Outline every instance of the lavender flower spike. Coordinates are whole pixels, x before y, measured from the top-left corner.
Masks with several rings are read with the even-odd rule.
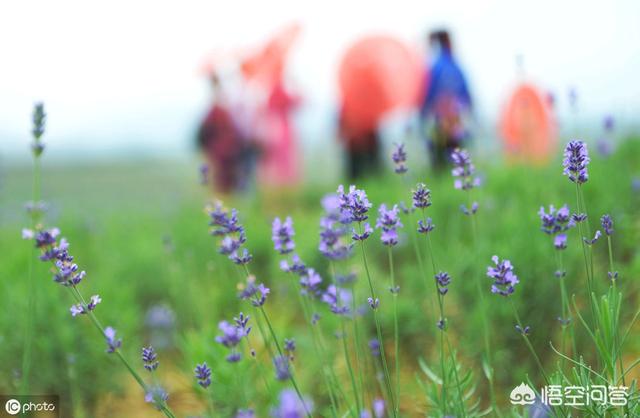
[[[278,356],[274,357],[273,362],[275,367],[277,380],[283,381],[289,379],[291,376],[290,368],[289,364],[289,360],[287,356],[281,355],[283,356]]]
[[[451,279],[450,275],[446,272],[439,272],[439,273],[435,275],[435,278],[439,293],[444,296],[445,295],[446,295],[448,291],[448,287],[451,281]]]
[[[568,142],[564,152],[563,169],[564,167],[563,174],[568,176],[569,180],[575,183],[580,184],[586,183],[588,180],[588,175],[587,166],[590,161],[586,144],[584,142],[577,140]]]
[[[496,266],[489,266],[487,270],[487,276],[495,281],[494,282],[491,288],[492,293],[498,294],[504,296],[509,296],[514,292],[515,286],[519,281],[517,277],[513,272],[513,266],[509,260],[500,261],[499,257],[494,255],[491,259]]]
[[[151,372],[157,369],[159,362],[157,359],[157,356],[152,346],[147,347],[142,347],[142,358],[144,365],[145,369]]]
[[[113,353],[117,350],[122,346],[122,339],[116,339],[116,330],[110,326],[107,326],[104,331],[104,335],[107,343],[107,353]]]
[[[351,185],[348,192],[345,193],[344,186],[340,185],[337,190],[342,217],[341,221],[344,223],[361,222],[368,220],[368,211],[372,206],[368,199],[365,191],[363,190],[357,189],[355,185]]]
[[[313,410],[313,403],[304,396],[304,401],[301,401],[294,390],[286,389],[280,393],[278,406],[271,411],[271,416],[274,418],[303,418],[310,415]]]
[[[398,174],[405,174],[408,170],[407,165],[406,167],[407,154],[404,148],[404,144],[395,144],[394,151],[392,155],[392,159],[395,165],[394,171]]]
[[[199,385],[206,389],[211,383],[211,369],[208,367],[206,361],[201,364],[197,364],[194,371],[197,381]]]
[[[425,184],[421,183],[418,183],[415,190],[413,190],[413,205],[415,208],[419,208],[423,209],[431,206],[431,190],[427,189]]]
[[[274,244],[275,250],[282,254],[287,254],[292,252],[295,248],[295,244],[293,240],[294,233],[292,217],[287,217],[283,223],[279,217],[277,217],[273,220],[272,227],[272,240]]]
[[[462,190],[468,190],[480,185],[480,180],[476,177],[474,177],[475,167],[471,160],[468,151],[458,148],[457,148],[451,153],[451,157],[454,167],[452,170],[452,175],[456,178],[454,182],[454,188]]]
[[[166,391],[162,387],[158,386],[150,387],[149,390],[145,395],[145,402],[153,404],[158,410],[162,410],[166,401],[167,401],[169,397]]]
[[[610,215],[606,214],[601,217],[601,225],[606,235],[609,236],[613,234],[613,221]]]
[[[376,223],[376,228],[382,229],[381,240],[384,245],[391,246],[395,246],[398,242],[398,236],[397,229],[403,226],[399,218],[399,210],[398,205],[394,205],[392,209],[388,210],[385,204],[381,204],[379,208],[379,216]]]

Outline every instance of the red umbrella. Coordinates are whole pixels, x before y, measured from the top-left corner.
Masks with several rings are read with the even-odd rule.
[[[252,54],[246,56],[242,63],[242,72],[246,80],[257,81],[269,87],[273,86],[281,78],[287,56],[290,50],[301,31],[301,26],[297,23],[292,23],[282,29],[273,36],[267,43]]]
[[[557,130],[548,97],[531,84],[525,83],[516,87],[502,113],[500,128],[502,136],[505,142],[505,148],[508,155],[520,159],[533,162],[545,162],[553,152],[556,141]]]
[[[375,129],[383,115],[391,110],[414,107],[417,103],[423,78],[423,68],[419,55],[410,47],[397,39],[387,36],[369,36],[358,41],[349,48],[343,57],[339,69],[339,86],[343,104],[342,116],[352,129],[356,128],[366,131]]]

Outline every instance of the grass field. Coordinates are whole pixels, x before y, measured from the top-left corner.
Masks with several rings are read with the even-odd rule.
[[[211,194],[197,182],[197,164],[156,161],[121,163],[49,164],[44,153],[42,192],[50,207],[44,218],[47,226],[58,226],[69,241],[77,263],[88,273],[82,289],[85,295],[100,294],[103,300],[96,310],[103,323],[112,325],[123,339],[123,353],[141,372],[140,347],[154,343],[161,363],[156,376],[171,394],[168,403],[178,416],[203,416],[211,393],[217,416],[232,416],[238,408],[253,407],[260,417],[268,415],[285,383],[277,382],[256,331],[249,336],[258,353],[258,362],[247,357],[237,365],[225,362],[227,349],[214,341],[219,320],[230,320],[242,310],[255,320],[251,305],[235,297],[243,273],[216,251],[214,238],[208,234],[208,217],[203,209]],[[472,241],[470,219],[458,210],[467,197],[454,188],[449,172],[438,175],[411,167],[406,182],[390,170],[360,184],[373,204],[372,219],[380,203],[411,202],[410,190],[420,180],[432,190],[433,204],[427,211],[437,227],[432,234],[434,257],[453,278],[447,298],[448,333],[462,370],[472,372],[477,388],[472,397],[487,408],[489,396],[480,358],[483,349],[482,316],[488,317],[498,404],[507,417],[523,411],[508,404],[510,390],[528,378],[540,387],[543,378],[515,327],[510,305],[489,291],[491,282],[485,275],[492,254],[512,260],[521,283],[512,297],[524,322],[531,327],[530,339],[545,367],[552,369],[560,360],[548,344],[560,345],[560,303],[552,239],[540,231],[539,208],[550,204],[575,206],[575,186],[562,175],[561,151],[548,166],[532,167],[494,160],[476,161],[483,183],[473,196],[480,203],[477,244]],[[113,356],[105,355],[105,342],[85,317],[72,318],[68,310],[73,301],[63,287],[52,282],[47,266],[37,262],[34,271],[35,330],[29,392],[61,395],[63,417],[157,417],[159,413],[144,403],[144,394]],[[238,209],[247,234],[247,246],[253,254],[252,273],[272,289],[265,307],[280,338],[295,338],[297,346],[293,363],[300,390],[314,400],[316,416],[330,416],[329,399],[320,375],[326,360],[318,357],[298,301],[296,280],[278,269],[279,258],[271,241],[271,222],[276,215],[293,217],[298,254],[330,283],[330,265],[318,251],[318,225],[322,210],[319,200],[338,186],[318,178],[311,186],[291,191],[270,191],[226,200],[224,205]],[[28,272],[33,244],[20,239],[21,229],[30,225],[22,206],[31,196],[31,167],[6,167],[0,174],[0,278],[2,282],[0,328],[0,393],[19,392],[29,295]],[[409,217],[404,216],[400,244],[393,250],[396,278],[400,286],[398,314],[400,350],[400,413],[406,417],[433,415],[426,393],[431,385],[419,362],[438,368],[438,315],[432,280],[422,243],[424,269],[419,266],[412,246]],[[615,222],[613,245],[619,288],[624,296],[620,322],[627,325],[637,310],[640,272],[640,192],[632,189],[632,179],[640,174],[640,140],[628,140],[609,159],[591,154],[590,179],[584,188],[591,229],[598,228],[600,215],[610,213]],[[335,337],[341,322],[321,303],[312,306],[321,316],[319,326],[332,364],[349,397],[351,392],[341,344]],[[567,287],[580,306],[586,307],[585,267],[576,229],[569,232],[569,247],[564,253]],[[376,382],[376,364],[365,346],[376,331],[368,311],[359,322],[362,371],[367,377],[362,393],[368,404],[383,392]],[[381,290],[389,287],[388,255],[377,232],[366,242],[372,279]],[[380,290],[380,316],[388,359],[393,360],[393,319],[390,293]],[[607,248],[601,241],[594,246],[595,293],[603,294],[609,286]],[[339,272],[356,272],[358,301],[366,306],[367,282],[359,253],[337,265]],[[575,324],[579,350],[590,364],[598,363],[593,343],[579,324]],[[192,369],[204,360],[213,368],[212,386],[206,391],[196,385]],[[631,365],[640,349],[640,339],[630,338],[624,348],[626,365]],[[482,280],[488,307],[480,309],[474,280]],[[355,338],[348,339],[353,354]],[[266,375],[269,391],[262,382]]]

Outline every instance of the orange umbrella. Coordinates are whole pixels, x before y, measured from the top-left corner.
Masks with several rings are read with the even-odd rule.
[[[545,162],[553,152],[557,137],[557,128],[554,120],[550,103],[546,95],[530,84],[524,83],[516,87],[503,111],[500,126],[500,131],[505,143],[505,151],[511,157],[531,162]]]
[[[252,54],[246,56],[241,65],[243,75],[247,81],[257,81],[269,87],[274,85],[281,77],[284,69],[286,58],[290,50],[301,31],[301,26],[297,23],[291,23],[275,34],[267,43]]]
[[[414,107],[419,99],[423,76],[423,68],[419,55],[410,47],[397,39],[387,36],[369,36],[358,41],[348,49],[342,59],[339,69],[339,86],[342,99],[342,116],[351,129],[372,130],[376,128],[380,119],[386,112],[397,109]]]

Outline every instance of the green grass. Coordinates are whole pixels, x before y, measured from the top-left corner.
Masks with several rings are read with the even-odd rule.
[[[152,335],[145,323],[145,315],[150,306],[168,305],[177,315],[171,346],[159,350],[159,376],[171,392],[170,405],[180,416],[195,415],[205,409],[206,399],[192,377],[194,365],[205,360],[213,367],[213,396],[221,417],[244,405],[245,396],[263,417],[277,401],[277,389],[287,386],[275,383],[271,366],[266,360],[264,368],[272,390],[266,392],[252,360],[229,366],[223,361],[226,350],[214,342],[218,322],[242,311],[253,316],[252,308],[235,297],[238,280],[236,268],[216,252],[214,239],[208,234],[204,204],[211,196],[197,183],[196,165],[161,162],[84,165],[49,165],[44,154],[43,198],[52,204],[45,223],[58,226],[69,240],[78,264],[89,274],[81,289],[85,296],[100,293],[104,302],[95,310],[103,323],[114,326],[123,338],[123,353],[141,369],[139,350]],[[538,209],[542,205],[575,205],[575,187],[563,176],[558,158],[546,167],[529,167],[498,161],[477,161],[484,185],[474,193],[481,206],[478,216],[480,238],[476,249],[471,245],[469,220],[457,208],[466,200],[462,192],[453,190],[451,176],[410,171],[412,182],[423,181],[432,191],[434,205],[427,210],[436,225],[432,240],[439,267],[454,277],[446,302],[452,341],[464,369],[473,371],[479,384],[477,395],[486,406],[488,395],[481,369],[482,329],[474,282],[481,275],[487,293],[498,401],[506,409],[510,390],[528,378],[542,386],[542,379],[515,328],[508,303],[489,292],[490,280],[483,277],[493,254],[512,260],[521,282],[513,297],[524,323],[532,325],[532,342],[549,368],[559,361],[548,346],[549,340],[558,341],[560,329],[555,319],[561,312],[551,239],[539,231]],[[61,394],[63,416],[154,416],[153,408],[142,406],[142,394],[115,359],[105,354],[105,343],[85,317],[72,318],[68,310],[73,301],[62,287],[53,283],[46,265],[36,263],[36,309],[31,384],[33,393]],[[278,270],[278,259],[270,240],[270,224],[274,216],[293,216],[299,255],[329,282],[328,262],[317,252],[320,198],[338,186],[315,179],[313,186],[290,192],[262,192],[257,196],[232,199],[225,204],[238,208],[248,236],[248,247],[253,254],[252,272],[273,289],[266,306],[280,338],[295,337],[298,347],[294,366],[301,389],[314,399],[320,416],[328,416],[329,401],[319,378],[319,361],[314,352],[310,332],[304,326],[293,279]],[[31,175],[28,166],[4,169],[0,189],[0,305],[5,309],[0,318],[0,393],[15,393],[19,388],[27,294],[27,275],[31,243],[20,240],[20,229],[30,223],[21,206],[29,199]],[[627,322],[637,309],[640,272],[640,196],[631,190],[631,177],[640,174],[640,141],[628,141],[612,158],[604,159],[594,156],[585,190],[592,230],[603,213],[610,213],[615,221],[614,254],[624,296],[622,316]],[[424,379],[417,362],[422,357],[433,367],[437,362],[437,319],[430,273],[427,286],[418,268],[407,236],[394,251],[397,282],[401,285],[399,312],[402,370],[401,410],[405,416],[419,416],[428,401],[416,379]],[[375,234],[368,243],[373,279],[381,296],[381,317],[388,355],[393,352],[391,302],[387,289],[388,275],[386,252]],[[378,203],[410,202],[410,186],[394,175],[384,174],[361,183],[377,210]],[[568,290],[584,303],[586,281],[576,230],[572,230],[565,257]],[[319,308],[323,333],[345,387],[348,378],[334,333],[339,323],[325,307]],[[596,287],[601,294],[608,286],[606,245],[600,243],[595,247]],[[366,279],[358,256],[339,264],[339,270],[358,272],[358,294],[366,296]],[[578,349],[593,355],[592,344],[581,331]],[[362,321],[368,339],[376,333],[371,320]],[[637,354],[639,341],[631,340],[626,353]],[[260,347],[256,330],[251,341]]]

